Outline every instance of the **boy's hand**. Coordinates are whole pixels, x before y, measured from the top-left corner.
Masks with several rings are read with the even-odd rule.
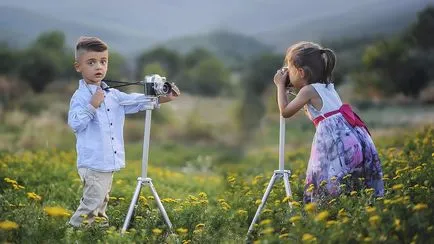
[[[92,106],[96,108],[100,107],[101,104],[104,100],[104,93],[100,86],[98,87],[95,93],[92,95],[91,102],[90,102]]]

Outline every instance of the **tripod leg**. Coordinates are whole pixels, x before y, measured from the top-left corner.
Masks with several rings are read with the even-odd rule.
[[[171,223],[167,214],[162,204],[155,188],[151,181],[149,181],[150,188],[155,200],[156,200],[158,206],[161,213],[162,214],[165,221],[168,226],[170,231],[172,230],[172,223]]]
[[[289,173],[284,173],[283,175],[283,179],[285,187],[286,195],[287,197],[291,197],[292,195],[292,194],[289,181]],[[292,208],[292,204],[289,202],[288,202],[290,207]]]
[[[253,227],[257,219],[265,204],[273,186],[275,182],[276,178],[276,173],[274,173],[270,181],[264,194],[260,204],[257,210],[248,230],[247,236],[249,236],[249,235],[253,229]]]
[[[138,179],[138,182],[132,199],[130,205],[125,221],[121,231],[122,234],[125,233],[126,229],[127,229],[130,222],[130,220],[133,214],[134,209],[136,205],[138,198],[141,189],[142,183],[141,179]]]

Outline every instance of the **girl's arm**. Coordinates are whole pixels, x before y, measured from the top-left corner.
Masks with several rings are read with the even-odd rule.
[[[292,116],[301,109],[304,105],[308,103],[311,98],[313,98],[313,97],[315,93],[314,88],[310,85],[305,86],[301,88],[296,97],[290,102],[288,102],[288,99],[286,93],[286,88],[284,84],[278,84],[277,87],[277,97],[280,113],[284,118],[288,118]]]

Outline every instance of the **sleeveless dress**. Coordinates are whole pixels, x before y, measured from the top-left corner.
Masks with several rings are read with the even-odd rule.
[[[323,116],[327,113],[338,110],[343,104],[333,84],[327,84],[316,83],[311,85],[313,86],[321,98],[323,105],[320,111],[308,103],[306,106],[307,114],[312,121],[321,116],[325,118],[316,126],[316,132],[313,139],[310,157],[306,174],[306,184],[304,192],[304,202],[319,201],[327,196],[336,196],[345,190],[350,191],[357,190],[362,187],[373,188],[375,196],[380,196],[384,195],[384,188],[381,164],[376,148],[368,132],[365,128],[358,126],[353,127],[340,112],[327,117]]]

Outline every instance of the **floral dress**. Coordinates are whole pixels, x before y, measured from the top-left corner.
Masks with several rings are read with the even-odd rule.
[[[310,157],[306,174],[306,184],[304,194],[304,202],[318,201],[327,196],[335,196],[340,194],[343,189],[357,190],[362,187],[373,188],[375,196],[382,196],[384,192],[381,163],[375,146],[368,132],[364,127],[356,126],[352,126],[340,112],[324,118],[325,113],[341,108],[342,103],[332,83],[328,85],[316,83],[312,85],[321,97],[324,106],[319,110],[315,109],[312,105],[308,104],[307,109],[308,116],[313,120],[320,116],[324,117],[316,128],[316,132],[313,139]]]

